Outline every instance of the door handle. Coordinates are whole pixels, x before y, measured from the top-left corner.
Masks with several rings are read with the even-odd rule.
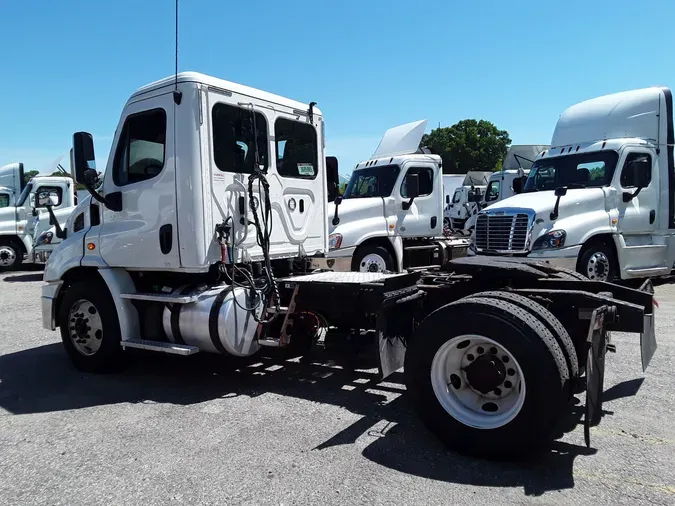
[[[655,219],[655,210],[651,210],[650,212],[649,219],[649,223],[652,224],[654,223]]]
[[[431,229],[435,229],[437,225],[437,218],[438,217],[435,216],[431,217],[430,222]]]

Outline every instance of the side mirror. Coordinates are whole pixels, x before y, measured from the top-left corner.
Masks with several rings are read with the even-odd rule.
[[[523,190],[524,185],[525,181],[525,176],[521,177],[518,177],[513,180],[513,184],[512,185],[514,193],[517,194],[521,193]]]
[[[328,202],[331,202],[335,200],[339,194],[339,183],[338,160],[335,156],[328,156],[326,159],[326,175],[328,199]]]
[[[57,206],[59,205],[58,198],[54,198],[49,192],[39,192],[36,199],[36,207],[40,207]]]
[[[650,182],[651,171],[651,167],[648,160],[645,158],[641,158],[631,162],[630,167],[634,175],[635,184],[637,188],[644,188],[648,186]]]
[[[555,190],[555,196],[557,197],[561,197],[566,195],[567,193],[567,187],[563,187],[557,187]]]
[[[92,135],[86,132],[76,132],[73,137],[73,149],[72,158],[75,171],[75,178],[78,183],[93,187],[96,182],[97,176],[93,139]]]
[[[450,197],[451,196],[447,195],[445,197],[446,204],[450,204]]]
[[[420,195],[419,182],[419,175],[415,174],[408,173],[406,176],[406,189],[407,197],[412,200]]]
[[[470,193],[468,198],[469,202],[478,203],[482,201],[482,195],[478,192],[473,192],[475,193]]]

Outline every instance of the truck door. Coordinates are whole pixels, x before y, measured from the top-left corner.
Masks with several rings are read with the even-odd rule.
[[[394,190],[397,194],[397,200],[401,203],[397,205],[397,234],[405,238],[416,237],[432,237],[442,234],[443,206],[443,192],[442,181],[439,167],[432,164],[415,163],[408,165],[404,171],[399,188]],[[402,208],[402,203],[409,200],[406,189],[406,174],[418,174],[420,195],[414,199],[410,208],[406,210]]]
[[[623,239],[625,246],[621,252],[625,269],[644,269],[658,267],[663,265],[666,248],[655,237],[659,227],[659,189],[658,164],[654,159],[652,152],[646,149],[632,148],[627,154],[621,168],[618,189],[618,219],[617,228]],[[628,202],[624,202],[623,194],[632,194],[636,193],[635,174],[633,162],[642,162],[644,167],[649,167],[648,185],[642,188],[637,195]]]
[[[16,232],[16,209],[12,204],[12,197],[9,192],[0,192],[0,235],[7,235],[9,234],[14,235]]]
[[[99,250],[104,262],[113,267],[162,268],[179,266],[179,248],[177,237],[176,188],[174,141],[174,105],[171,93],[165,93],[130,104],[125,109],[113,145],[105,173],[103,187],[105,195],[121,192],[122,211],[117,212],[102,206],[102,223],[99,230]]]

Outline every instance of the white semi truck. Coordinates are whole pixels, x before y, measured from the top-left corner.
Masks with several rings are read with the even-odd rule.
[[[16,270],[24,263],[44,263],[48,255],[46,251],[34,250],[35,243],[42,239],[42,246],[47,240],[53,245],[60,241],[60,227],[64,226],[67,218],[75,205],[74,181],[68,176],[35,176],[25,184],[23,164],[15,163],[0,167],[0,270]],[[41,193],[45,196],[50,195],[51,211],[36,202],[36,193]],[[56,229],[50,238],[46,232],[57,223],[60,225],[58,234]]]
[[[333,261],[332,268],[338,270],[368,272],[401,272],[406,268],[435,265],[467,254],[469,244],[468,237],[446,236],[443,229],[444,183],[440,156],[426,153],[419,147],[427,122],[423,120],[387,129],[371,159],[357,163],[343,195],[329,205],[329,238],[330,252],[325,258]],[[412,175],[418,187],[414,191],[419,194],[413,197],[409,191]]]
[[[520,194],[490,206],[477,216],[473,247],[478,254],[521,257],[549,262],[581,273],[593,280],[633,280],[670,274],[675,260],[675,168],[673,160],[673,119],[672,96],[669,89],[653,87],[602,96],[571,106],[559,118],[552,137],[551,146],[537,156]]]
[[[638,333],[645,369],[655,350],[653,293],[649,281],[639,290],[590,280],[544,263],[521,263],[485,257],[459,258],[440,265],[398,273],[311,271],[312,258],[329,253],[328,201],[339,177],[325,162],[324,114],[315,106],[198,73],[181,73],[138,89],[128,100],[122,112],[99,190],[92,136],[82,131],[73,135],[76,180],[86,185],[91,196],[81,200],[65,226],[66,237],[54,250],[46,266],[42,291],[42,318],[45,329],[59,329],[66,354],[80,371],[107,372],[122,368],[128,348],[182,355],[204,352],[250,358],[266,346],[309,351],[322,343],[319,336],[338,327],[376,331],[357,335],[374,337],[372,350],[382,380],[403,367],[407,393],[415,409],[428,428],[451,448],[488,457],[527,453],[549,442],[578,385],[587,386],[586,431],[600,421],[605,351],[611,348],[608,330]],[[417,201],[423,187],[418,172],[407,175],[406,198]],[[39,203],[48,204],[49,196],[39,195]]]

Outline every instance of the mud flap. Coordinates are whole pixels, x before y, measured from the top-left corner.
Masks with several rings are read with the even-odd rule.
[[[643,331],[640,336],[641,356],[643,373],[646,371],[655,353],[657,346],[655,334],[654,318],[654,314],[652,310],[652,314],[645,314],[644,317]],[[640,288],[640,290],[649,293],[654,294],[654,288],[651,280],[647,278]]]
[[[380,382],[403,367],[407,345],[407,340],[411,337],[414,330],[416,312],[422,299],[426,295],[422,290],[405,297],[385,299],[377,314],[378,358],[378,369]]]
[[[586,387],[586,399],[584,429],[585,446],[590,447],[590,427],[598,425],[602,415],[602,398],[604,382],[605,364],[605,358],[608,342],[608,332],[605,327],[605,319],[609,310],[608,306],[601,306],[593,311],[591,318],[587,340]]]

